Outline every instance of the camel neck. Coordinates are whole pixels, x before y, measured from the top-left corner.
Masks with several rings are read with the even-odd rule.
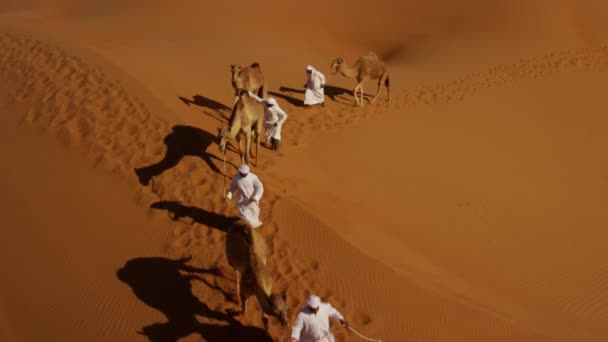
[[[350,67],[346,63],[342,64],[340,68],[340,71],[345,77],[350,78],[354,78],[358,76],[358,67]]]

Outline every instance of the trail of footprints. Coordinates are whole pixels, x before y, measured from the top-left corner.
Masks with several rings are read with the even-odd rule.
[[[65,145],[81,145],[86,147],[88,158],[96,165],[100,165],[124,176],[133,178],[133,168],[152,164],[162,159],[165,152],[163,138],[172,130],[169,124],[152,116],[143,101],[129,95],[119,82],[108,78],[101,67],[91,66],[78,57],[70,55],[63,50],[25,34],[4,32],[0,37],[0,75],[10,86],[10,96],[30,105],[21,122],[54,133]],[[430,87],[421,86],[393,97],[392,107],[402,110],[419,105],[459,101],[484,89],[528,79],[535,79],[558,73],[605,70],[608,65],[608,46],[589,49],[574,49],[550,53],[536,58],[523,59],[513,64],[496,66],[483,73],[475,73],[453,81]],[[149,187],[149,194],[144,190],[137,196],[146,205],[158,200],[178,200],[189,206],[201,208],[211,213],[234,216],[234,210],[222,201],[222,177],[213,172],[199,157],[184,157],[179,164],[155,178]],[[176,257],[192,255],[196,266],[219,270],[223,277],[205,277],[216,289],[211,291],[206,287],[194,287],[202,303],[219,293],[232,292],[234,285],[232,271],[227,265],[223,253],[224,232],[196,223],[191,224],[189,217],[174,226],[173,239],[167,245],[167,252]],[[270,213],[279,196],[268,191],[264,201],[262,221],[268,222],[264,234],[268,241],[278,290],[287,289],[289,307],[298,308],[308,289],[313,289],[346,311],[350,311],[347,302],[315,282],[314,272],[322,265],[317,261],[288,259],[290,242],[277,240],[278,227],[272,223]],[[306,114],[296,113],[296,107],[286,108],[292,113],[284,135],[289,145],[298,146],[312,138],[321,131],[331,131],[345,127],[367,116],[387,109],[381,100],[372,111],[341,105],[328,106],[321,112],[313,110]],[[360,327],[372,324],[371,318],[363,312],[355,312],[354,316],[349,318]],[[276,162],[278,158],[270,153],[262,153],[262,170]],[[280,332],[273,327],[274,336],[281,336]],[[226,307],[216,307],[212,310],[222,310]],[[287,286],[296,283],[301,286]]]
[[[84,145],[87,149],[89,158],[96,164],[101,164],[118,173],[128,174],[133,167],[154,157],[163,149],[162,138],[170,129],[168,124],[154,118],[140,99],[128,95],[119,82],[109,79],[104,73],[102,68],[89,65],[79,57],[70,55],[60,48],[48,44],[25,34],[5,33],[0,35],[0,74],[10,87],[10,94],[16,99],[29,105],[26,115],[20,119],[22,124],[29,124],[54,134],[66,145]]]
[[[601,46],[596,48],[582,48],[551,52],[539,57],[523,59],[516,63],[499,65],[491,68],[486,72],[474,73],[453,81],[441,84],[434,87],[419,87],[406,93],[396,105],[400,108],[423,104],[446,103],[452,101],[458,101],[475,94],[485,89],[531,79],[537,79],[552,75],[581,71],[599,71],[606,70],[608,63],[608,46]]]
[[[498,66],[490,69],[485,73],[475,73],[453,81],[431,87],[420,87],[405,92],[393,100],[392,106],[405,110],[414,106],[459,101],[478,92],[491,87],[504,85],[522,80],[539,78],[554,74],[582,71],[594,71],[605,70],[608,65],[608,47],[602,47],[594,49],[576,49],[546,54],[541,57],[524,60],[514,64]],[[336,295],[329,289],[315,282],[314,271],[321,267],[319,262],[313,259],[303,260],[295,260],[287,257],[290,252],[290,242],[280,241],[276,233],[279,227],[273,226],[268,210],[278,198],[275,194],[267,194],[265,198],[266,207],[262,208],[265,215],[262,220],[271,224],[265,226],[264,233],[269,243],[276,283],[279,291],[290,284],[299,284],[299,286],[287,288],[289,308],[298,308],[308,289],[312,289],[345,311],[354,312],[351,317],[347,317],[353,324],[364,329],[373,322],[370,316],[363,312],[351,309],[348,302]],[[286,129],[285,138],[290,145],[295,146],[307,141],[320,131],[329,131],[342,128],[370,115],[379,115],[371,111],[350,107],[327,107],[321,111],[312,110],[306,114],[297,112],[296,107],[286,107],[292,115]],[[234,285],[231,281],[231,270],[222,262],[223,254],[217,253],[211,263],[230,278],[220,288],[231,289]],[[272,153],[263,153],[261,160],[261,170],[265,169],[281,158]],[[215,232],[204,238],[222,245],[224,236]],[[220,187],[220,183],[216,182],[210,187],[187,191],[211,191]],[[182,173],[176,168],[176,174],[170,178],[177,180],[187,177],[187,173]],[[175,194],[181,198],[202,198],[195,194]],[[204,204],[205,209],[213,207],[214,200]],[[207,169],[204,178],[211,177],[217,179]],[[191,233],[188,241],[197,240]],[[191,252],[195,254],[196,245],[192,245]],[[274,331],[274,336],[280,336],[279,331]],[[251,324],[260,324],[252,318]],[[384,110],[380,102],[378,111]],[[338,335],[338,339],[342,340],[345,336]],[[207,296],[213,295],[206,291]]]
[[[484,72],[473,73],[455,80],[431,86],[421,86],[405,91],[393,97],[390,107],[404,110],[420,105],[439,104],[460,101],[485,89],[506,85],[524,80],[537,79],[551,75],[583,71],[597,71],[606,70],[608,66],[608,46],[604,45],[594,48],[580,48],[551,52],[541,56],[522,60],[512,64],[504,64],[493,67]],[[374,105],[367,104],[363,109],[340,104],[331,104],[322,110],[312,110],[308,113],[298,113],[294,115],[290,115],[289,122],[284,129],[286,137],[291,145],[301,145],[303,140],[308,140],[321,131],[330,131],[340,129],[372,115],[376,115],[387,110],[386,103],[382,95]],[[353,97],[349,94],[345,94],[338,97],[342,100],[352,103]],[[297,107],[287,105],[291,112],[295,112]]]

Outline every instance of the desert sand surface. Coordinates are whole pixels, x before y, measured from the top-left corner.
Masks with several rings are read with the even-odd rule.
[[[268,244],[275,291],[286,291],[291,324],[308,295],[314,292],[340,310],[353,327],[367,336],[384,341],[599,341],[608,340],[608,253],[603,245],[608,237],[608,102],[608,3],[591,0],[479,1],[418,0],[259,2],[143,1],[8,0],[0,3],[0,151],[4,157],[0,171],[2,233],[0,299],[0,341],[285,341],[288,333],[271,317],[269,333],[263,329],[259,304],[252,298],[247,317],[233,317],[234,275],[224,256],[225,231],[238,211],[223,199],[223,163],[215,135],[229,117],[234,94],[230,82],[229,65],[259,62],[268,80],[270,93],[288,114],[279,153],[262,148],[254,171],[264,183],[261,232]],[[391,104],[382,95],[376,103],[354,108],[354,81],[330,74],[330,61],[342,56],[349,65],[371,49],[387,62],[391,73]],[[306,109],[301,106],[307,63],[329,76],[325,107]],[[227,176],[233,175],[240,158],[233,148],[227,153]],[[364,341],[334,324],[336,341]],[[368,100],[377,88],[374,81],[364,85]]]

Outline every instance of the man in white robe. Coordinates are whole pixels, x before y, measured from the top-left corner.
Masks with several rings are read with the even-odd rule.
[[[309,106],[320,104],[324,104],[324,88],[326,80],[325,76],[320,72],[310,65],[306,67],[306,71],[308,75],[307,83],[305,85],[305,90],[304,105]]]
[[[329,319],[330,317],[339,321],[343,327],[348,327],[348,325],[339,311],[334,308],[328,303],[322,303],[319,297],[315,295],[311,295],[307,301],[307,306],[298,313],[295,323],[292,329],[291,340],[303,342],[334,342],[333,334],[331,333]]]
[[[238,166],[238,172],[232,179],[229,191],[226,197],[228,200],[232,200],[232,195],[234,191],[238,191],[237,208],[239,212],[240,218],[250,224],[253,228],[257,228],[263,224],[259,219],[260,209],[259,202],[262,197],[264,189],[262,183],[256,175],[250,172],[249,167],[245,164]]]
[[[271,144],[274,150],[278,151],[281,138],[281,133],[282,127],[288,116],[280,107],[275,98],[271,97],[265,100],[257,96],[251,92],[248,92],[250,96],[265,106],[265,115],[264,124],[266,135],[266,139],[269,144]]]

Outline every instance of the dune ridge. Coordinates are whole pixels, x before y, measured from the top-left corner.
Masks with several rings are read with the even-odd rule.
[[[209,70],[208,79],[186,79],[178,72],[224,61],[222,55],[184,59],[184,67],[167,65],[175,74],[166,84],[141,72],[159,67],[152,54],[141,69],[131,70],[102,58],[123,56],[102,40],[112,38],[131,43],[148,34],[157,38],[158,47],[189,50],[171,41],[183,33],[182,43],[200,38],[193,30],[199,23],[174,18],[196,17],[203,5],[186,0],[146,10],[141,1],[111,3],[101,12],[92,5],[69,1],[50,6],[49,12],[34,10],[22,27],[7,25],[0,35],[0,74],[9,97],[25,110],[7,109],[7,130],[15,129],[5,140],[8,151],[13,135],[16,141],[34,141],[22,151],[35,151],[47,141],[57,140],[88,162],[89,168],[75,167],[69,176],[81,180],[71,187],[58,167],[31,188],[10,188],[20,205],[28,206],[19,191],[35,196],[38,190],[60,193],[63,186],[85,199],[87,184],[96,183],[97,209],[84,209],[74,220],[60,221],[71,207],[79,207],[78,199],[50,203],[54,197],[45,192],[36,201],[46,201],[48,208],[41,214],[58,228],[51,239],[65,238],[55,254],[47,245],[45,226],[24,221],[11,237],[15,243],[32,238],[34,255],[51,260],[48,273],[66,268],[71,277],[67,284],[56,278],[50,295],[41,290],[45,274],[23,275],[33,297],[19,314],[11,311],[20,304],[3,298],[20,290],[17,281],[3,287],[1,315],[8,328],[0,330],[14,340],[36,339],[36,332],[27,330],[27,318],[38,302],[44,303],[38,314],[50,319],[39,328],[59,340],[128,340],[161,339],[190,341],[235,339],[253,336],[261,341],[269,337],[259,330],[259,305],[253,300],[243,326],[231,325],[222,312],[232,306],[233,274],[223,255],[224,230],[237,211],[223,200],[224,181],[221,155],[215,146],[214,128],[225,121],[229,113],[229,83],[219,91],[215,80],[228,71]],[[277,65],[276,75],[307,59],[324,60],[321,56],[341,50],[353,56],[366,44],[391,60],[394,75],[391,107],[382,102],[362,109],[352,107],[351,80],[332,78],[325,108],[305,111],[299,106],[302,91],[289,86],[296,83],[296,75],[283,73],[284,82],[272,84],[272,92],[290,114],[281,153],[262,150],[256,171],[268,186],[262,205],[263,234],[269,243],[276,290],[287,290],[291,318],[312,290],[339,307],[358,330],[386,341],[418,340],[425,341],[563,341],[592,340],[601,335],[605,270],[581,270],[581,277],[593,271],[594,287],[580,289],[573,297],[550,297],[560,302],[549,308],[569,312],[571,321],[558,321],[565,316],[543,317],[542,313],[473,286],[475,277],[455,276],[449,259],[428,261],[422,253],[422,241],[412,240],[410,252],[395,239],[385,244],[407,261],[399,272],[372,256],[376,241],[365,248],[349,240],[350,228],[331,219],[333,194],[308,185],[298,170],[304,163],[295,159],[320,140],[330,144],[372,120],[382,122],[396,113],[419,118],[419,109],[475,100],[481,93],[554,76],[604,72],[608,63],[608,45],[598,44],[588,25],[577,25],[589,46],[561,49],[461,76],[454,80],[419,86],[418,80],[405,81],[411,61],[403,43],[453,37],[481,30],[503,11],[495,8],[491,15],[467,23],[480,1],[467,1],[457,16],[447,20],[451,8],[439,0],[419,8],[411,1],[401,6],[432,21],[415,20],[402,30],[395,20],[375,35],[372,29],[382,21],[370,20],[353,29],[334,18],[342,3],[332,4],[317,27],[296,26],[294,16],[265,22],[249,34],[239,34],[240,26],[216,16],[199,24],[204,28],[219,26],[218,38],[205,37],[227,54],[241,49]],[[172,314],[181,309],[156,297],[148,282],[159,281],[168,276],[171,300],[188,306],[195,297],[203,313],[187,324],[177,325]],[[77,35],[60,36],[57,21],[94,31],[96,23],[107,28],[133,25],[135,33],[119,37],[114,30],[95,42],[78,41]],[[279,51],[273,59],[260,51],[286,44],[268,30],[283,25],[295,43],[310,34],[324,35],[318,41],[302,42],[295,51],[304,51],[303,46],[320,49],[303,57],[293,51]],[[247,14],[251,7],[220,3],[209,5],[209,12],[232,13],[243,27],[253,19]],[[59,147],[41,150],[50,155],[30,165],[46,171],[56,153],[59,164],[76,165],[79,158],[64,156]],[[175,271],[172,260],[191,257],[186,263],[199,268],[200,272]],[[78,219],[90,219],[99,214],[104,216],[103,224],[83,230]],[[309,158],[312,172],[335,166],[328,160]],[[367,14],[350,7],[341,13],[355,22]],[[323,196],[325,213],[305,204],[316,196]],[[217,100],[193,94],[196,81],[209,91]],[[228,176],[239,162],[233,150],[228,155]],[[533,293],[540,288],[531,274],[523,286]],[[39,3],[12,2],[14,8],[40,9]],[[276,341],[286,336],[273,321],[270,334]],[[116,251],[107,255],[97,240],[116,245]],[[7,248],[4,259],[8,261],[24,252]],[[158,26],[158,18],[174,21],[176,29]],[[503,17],[505,25],[519,10],[502,4],[510,11]],[[69,298],[68,305],[52,306],[52,298]],[[337,329],[337,340],[354,340],[342,330]],[[381,12],[394,20],[396,13],[385,6]],[[13,157],[12,161],[26,165],[27,157]],[[292,6],[277,8],[278,13],[291,13]],[[153,40],[141,51],[155,52]],[[549,14],[542,22],[562,22]],[[47,24],[58,36],[42,32]],[[163,58],[171,59],[180,53],[169,51]],[[304,10],[295,17],[305,21],[308,15]],[[66,316],[73,325],[53,318]],[[266,40],[250,40],[261,32]],[[37,260],[30,260],[23,266],[34,267]],[[353,203],[365,197],[353,193]],[[113,202],[113,193],[120,193],[120,201]],[[381,212],[369,211],[370,221]],[[392,37],[382,35],[393,30],[399,33]],[[26,184],[30,171],[17,184]],[[600,316],[589,324],[584,317]],[[389,236],[391,232],[380,230],[378,236]],[[148,13],[135,20],[132,13]],[[431,276],[419,270],[427,266]],[[419,33],[408,36],[408,29]]]
[[[88,65],[86,61],[59,48],[25,34],[4,33],[0,39],[2,50],[2,74],[6,82],[11,82],[11,96],[20,101],[27,101],[30,105],[26,114],[20,121],[24,123],[35,124],[47,130],[54,131],[65,145],[86,145],[90,151],[90,157],[95,165],[103,164],[112,170],[126,172],[133,167],[131,159],[135,151],[142,151],[143,156],[160,153],[160,145],[150,146],[149,141],[160,141],[162,132],[168,129],[167,124],[151,116],[150,112],[139,98],[127,95],[125,89],[118,81],[107,78],[102,68]],[[153,138],[145,141],[141,133],[146,130]],[[112,153],[112,161],[104,157]],[[120,160],[123,164],[117,164],[116,159]]]
[[[13,89],[13,97],[18,100],[36,104],[35,98],[40,99],[37,106],[29,109],[21,122],[51,128],[64,144],[77,146],[84,145],[91,152],[88,157],[93,163],[125,175],[130,174],[133,167],[140,166],[145,161],[158,159],[163,154],[159,145],[163,131],[169,134],[169,124],[152,117],[141,100],[130,98],[120,84],[105,79],[101,68],[93,69],[77,57],[30,37],[11,34],[4,34],[0,41],[7,54],[3,54],[3,76],[8,80],[28,80]],[[516,64],[495,67],[486,73],[473,74],[458,80],[434,87],[420,87],[413,91],[393,96],[398,109],[404,109],[410,106],[443,103],[462,99],[484,89],[530,78],[538,78],[549,74],[600,69],[605,67],[607,48],[601,47],[597,49],[580,49],[548,54],[539,58],[526,60]],[[199,200],[219,185],[217,180],[205,186],[212,174],[205,172],[201,175],[193,175],[193,171],[201,169],[190,159],[156,180],[151,188],[159,200],[168,199],[200,204]],[[382,115],[366,112],[362,115],[352,109],[330,108],[339,111],[338,120],[306,120],[296,117],[296,123],[289,127],[296,132],[289,135],[292,145],[297,146],[300,138],[297,132],[323,131],[340,129],[370,115]],[[185,229],[181,227],[174,228],[175,240],[170,243],[170,248],[176,256],[196,254],[196,249],[204,244],[221,242],[222,235],[211,230],[203,234],[206,224]],[[290,279],[290,271],[295,274],[295,280],[300,281],[307,276],[302,265],[298,272],[293,272],[294,266],[289,262],[276,268],[287,270],[276,274],[280,284]],[[202,203],[202,208],[211,208],[211,212],[229,212],[220,206],[216,196]],[[77,102],[89,103],[88,98],[98,98],[89,107],[85,104],[83,116],[69,115],[76,107]],[[287,255],[290,248],[285,239],[277,249],[278,256]],[[212,267],[221,267],[223,255],[216,251],[213,257]],[[298,289],[300,293],[290,296],[296,298],[304,296],[303,289],[316,287],[314,282]],[[187,180],[200,186],[175,187],[176,182]],[[272,210],[276,201],[271,193],[267,198],[268,207]],[[277,227],[267,235],[271,242],[277,240]],[[118,133],[120,144],[103,140]],[[354,313],[355,317],[368,317],[370,313]],[[144,156],[136,157],[133,147],[138,151],[144,151]],[[156,141],[156,149],[143,148]],[[223,304],[217,303],[213,309],[220,309]],[[405,332],[397,330],[393,334],[397,336]],[[272,215],[270,209],[265,219],[270,219]],[[349,95],[345,92],[341,97],[347,100]],[[319,264],[319,260],[312,260],[312,265]],[[325,297],[333,298],[330,290]],[[291,307],[297,307],[297,302],[293,301]],[[270,164],[262,164],[264,169]],[[229,272],[224,265],[224,273]],[[64,83],[56,82],[63,78]],[[147,136],[142,132],[153,133]],[[71,103],[64,103],[67,98]]]

